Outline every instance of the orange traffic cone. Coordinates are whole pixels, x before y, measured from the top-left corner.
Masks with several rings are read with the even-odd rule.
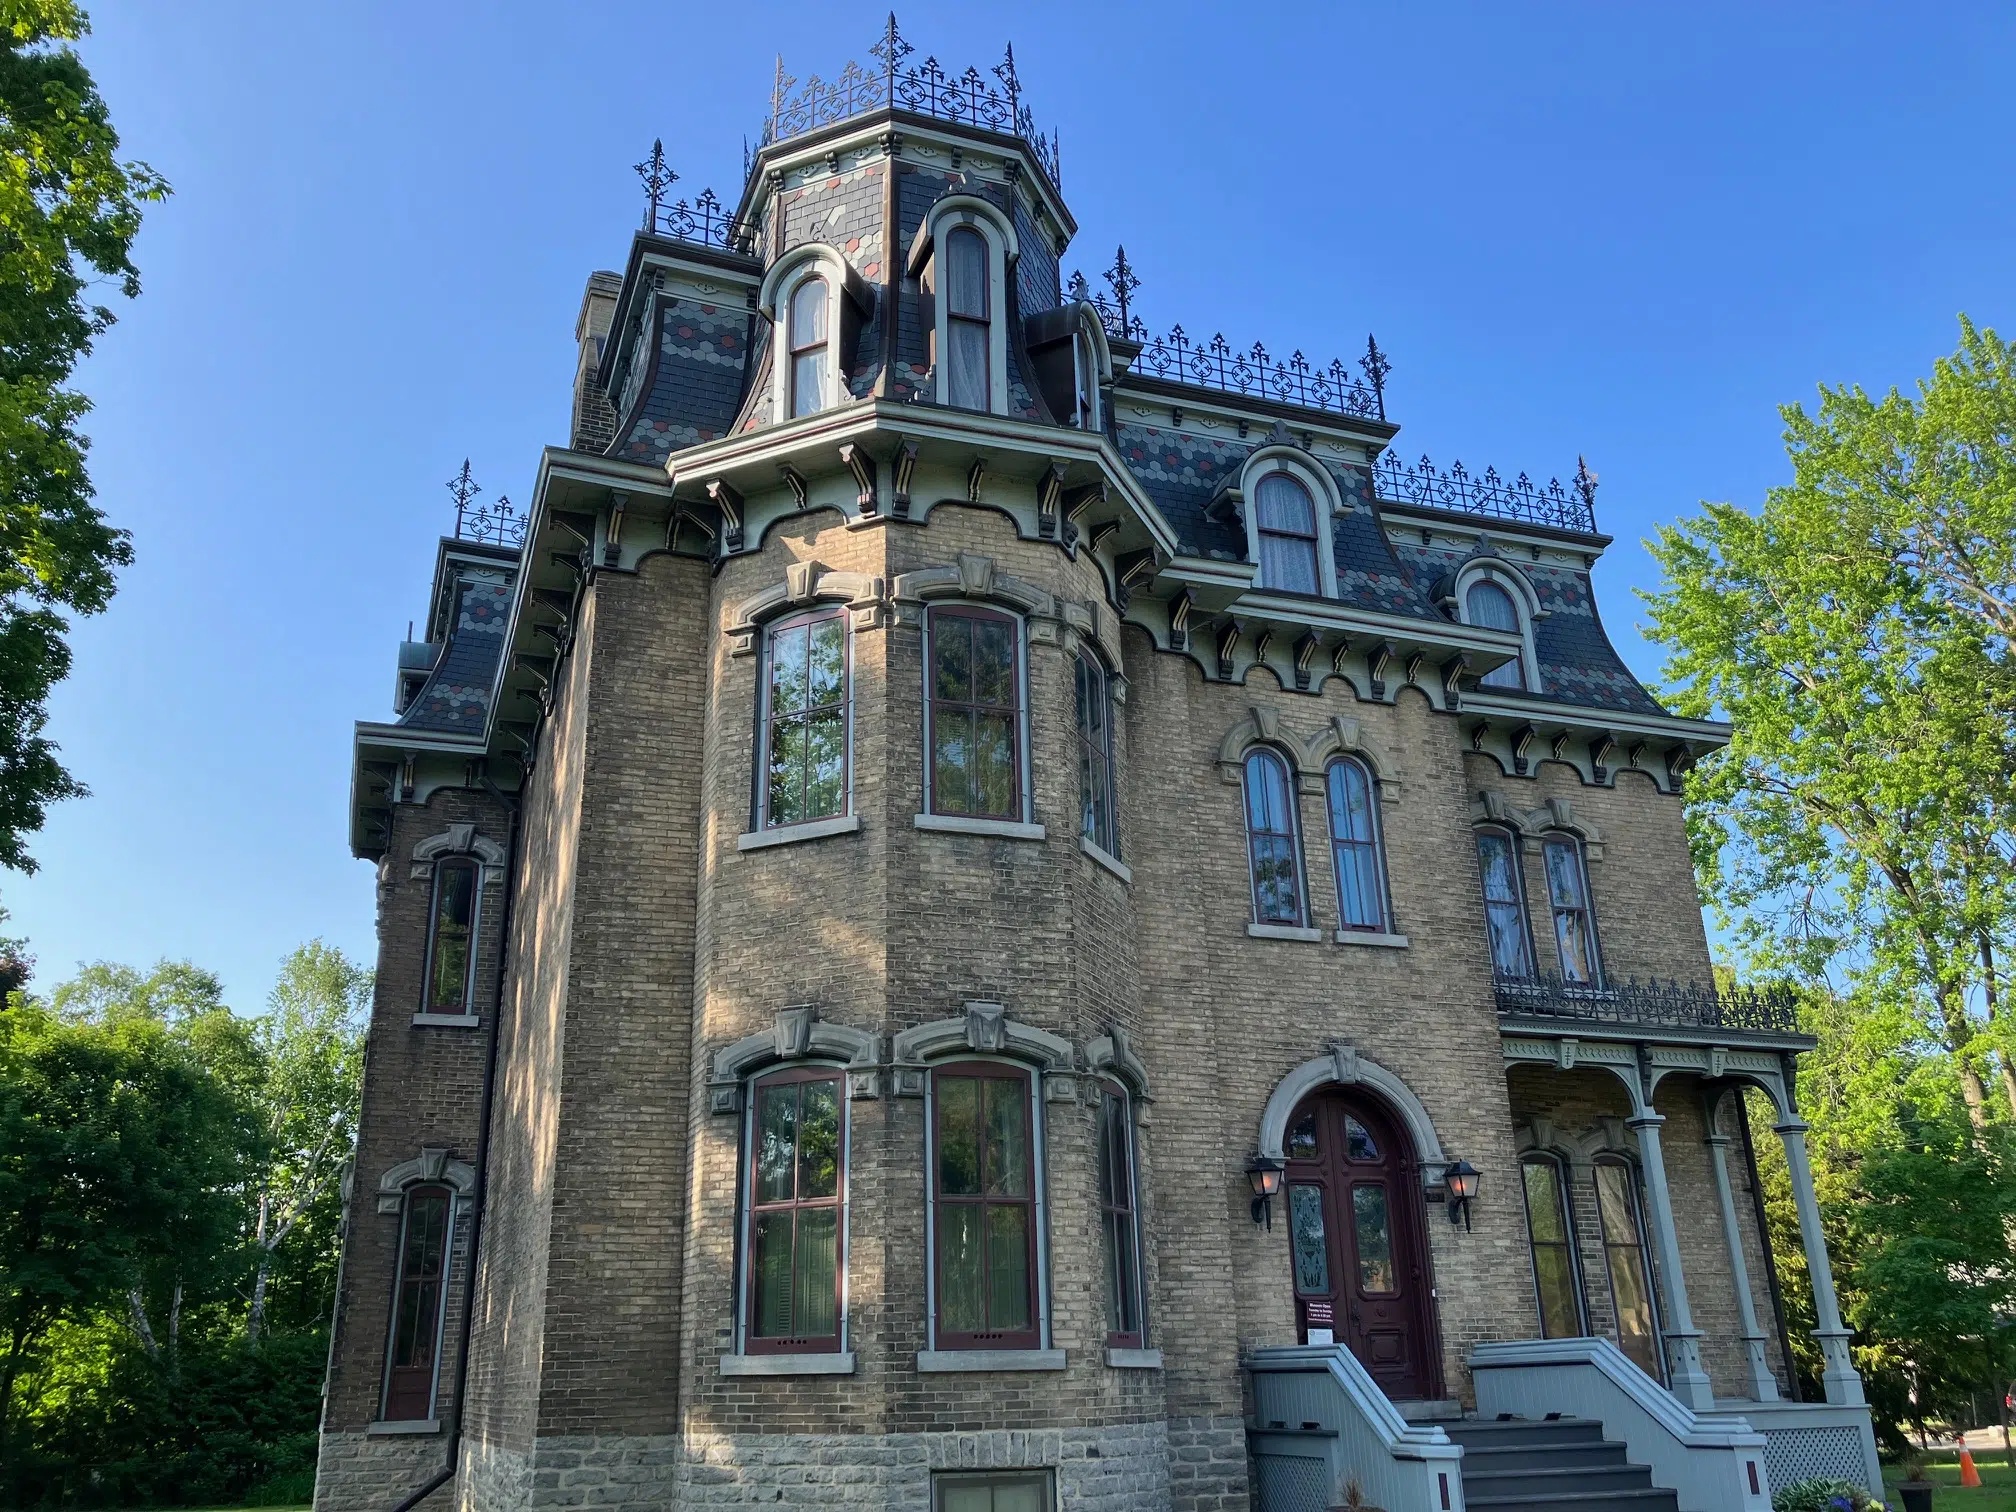
[[[1980,1475],[1969,1450],[1963,1442],[1959,1451],[1960,1487],[1965,1488],[1979,1488],[1983,1484]]]

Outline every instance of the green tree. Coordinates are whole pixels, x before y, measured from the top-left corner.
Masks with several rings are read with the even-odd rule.
[[[95,284],[113,284],[129,299],[140,291],[131,251],[145,205],[167,196],[167,184],[144,163],[122,162],[106,105],[70,43],[85,35],[88,22],[73,0],[0,0],[0,864],[33,871],[25,837],[41,827],[47,802],[82,793],[44,734],[47,693],[70,669],[64,610],[86,615],[103,610],[114,590],[114,571],[132,560],[129,539],[97,509],[85,464],[88,441],[77,429],[90,403],[69,385],[76,364],[115,316],[89,297]]]
[[[229,1246],[235,1230],[246,1140],[240,1101],[203,1065],[190,1045],[157,1019],[133,1015],[102,1022],[71,1021],[19,997],[0,1017],[0,1352],[0,1459],[4,1459],[17,1379],[53,1326],[116,1305],[162,1255],[186,1256],[205,1244]]]
[[[1985,1130],[1990,1115],[1983,1074],[1999,1069],[2010,1112],[2016,1112],[2006,965],[2016,927],[2016,668],[2011,665],[2012,514],[2016,514],[2016,389],[2008,346],[1963,320],[1961,346],[1912,397],[1823,388],[1817,415],[1795,405],[1782,411],[1793,482],[1769,491],[1758,514],[1722,503],[1662,531],[1650,548],[1665,570],[1666,588],[1650,596],[1651,634],[1667,646],[1677,712],[1734,721],[1731,745],[1707,757],[1689,781],[1689,824],[1707,895],[1755,968],[1841,984],[1852,1001],[1912,1010],[1943,1049],[1974,1129]]]
[[[341,950],[317,940],[296,948],[285,960],[255,1033],[263,1058],[263,1076],[256,1096],[265,1138],[253,1196],[254,1272],[246,1324],[246,1339],[257,1342],[266,1323],[268,1285],[279,1249],[330,1195],[353,1150],[362,1070],[363,1029],[372,990],[372,972],[349,961]]]

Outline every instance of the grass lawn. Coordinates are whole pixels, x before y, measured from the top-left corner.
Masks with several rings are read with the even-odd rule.
[[[1934,1498],[1935,1507],[1945,1512],[2016,1512],[2016,1473],[2003,1464],[2001,1450],[1975,1454],[1976,1465],[1984,1483],[1980,1489],[1960,1490],[1957,1457],[1940,1457],[1933,1460],[1929,1475],[1940,1487]],[[1886,1467],[1886,1500],[1891,1508],[1902,1508],[1894,1488],[1899,1472],[1893,1467]]]

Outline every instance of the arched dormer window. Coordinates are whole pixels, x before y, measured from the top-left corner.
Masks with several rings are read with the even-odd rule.
[[[480,869],[472,858],[450,857],[435,862],[430,912],[425,984],[421,1012],[438,1015],[466,1015],[474,1013],[475,948],[480,910]]]
[[[927,296],[935,385],[932,397],[941,405],[997,413],[1008,412],[1008,345],[1006,327],[1009,270],[1020,252],[1014,226],[1000,208],[977,194],[956,193],[944,196],[932,206],[914,242],[907,263],[909,273],[920,280]]]
[[[1102,427],[1099,405],[1098,361],[1091,333],[1081,320],[1072,340],[1073,372],[1073,415],[1069,423],[1080,429],[1098,432]]]
[[[1511,597],[1504,588],[1494,582],[1479,580],[1469,585],[1465,597],[1465,614],[1467,622],[1481,627],[1521,633],[1523,629],[1521,617]],[[1503,688],[1517,691],[1526,688],[1522,655],[1516,657],[1484,674],[1479,680],[1480,687]]]
[[[793,418],[823,410],[832,402],[830,388],[829,314],[831,301],[826,279],[815,275],[803,279],[792,293],[788,307],[786,327],[790,368],[790,414]]]
[[[1262,746],[1248,751],[1243,764],[1243,786],[1254,924],[1303,928],[1305,921],[1293,775],[1286,761],[1275,750]]]
[[[1320,591],[1315,502],[1306,486],[1286,471],[1273,471],[1262,477],[1255,490],[1256,523],[1260,554],[1260,585],[1284,591],[1314,594]]]
[[[1540,692],[1535,626],[1545,613],[1529,580],[1518,568],[1495,556],[1486,554],[1460,568],[1442,601],[1446,609],[1463,623],[1518,637],[1518,648],[1509,660],[1477,676],[1477,686],[1485,691]]]
[[[1083,300],[1029,313],[1023,321],[1022,334],[1038,388],[1053,419],[1065,426],[1095,432],[1104,429],[1102,387],[1112,382],[1111,349],[1095,308]]]
[[[947,316],[946,401],[954,407],[979,410],[991,409],[990,355],[992,318],[986,243],[977,231],[967,226],[955,229],[946,237],[942,283]]]
[[[1379,933],[1389,930],[1385,872],[1377,812],[1377,800],[1369,769],[1355,756],[1339,756],[1328,765],[1326,780],[1330,832],[1339,897],[1340,924],[1343,929]]]

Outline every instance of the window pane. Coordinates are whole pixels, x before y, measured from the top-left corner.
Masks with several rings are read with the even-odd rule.
[[[1262,586],[1289,592],[1316,593],[1320,590],[1314,542],[1307,539],[1264,533],[1260,535],[1260,582]]]
[[[802,283],[793,294],[789,311],[791,348],[796,351],[826,340],[827,285],[823,279],[812,278]]]
[[[1580,859],[1574,846],[1560,841],[1550,841],[1544,846],[1545,861],[1551,901],[1556,908],[1581,908],[1586,906],[1583,892]]]
[[[979,233],[960,228],[947,237],[947,295],[949,312],[954,315],[985,319],[989,314],[987,298],[988,275],[986,246]]]
[[[1561,1197],[1559,1168],[1550,1160],[1528,1160],[1521,1165],[1531,1240],[1536,1244],[1561,1243],[1568,1239]]]
[[[1568,1245],[1535,1245],[1533,1254],[1543,1336],[1550,1338],[1580,1336],[1582,1329],[1573,1265]]]
[[[834,710],[812,717],[804,727],[806,786],[801,818],[829,817],[841,813],[844,807],[845,777],[845,716],[840,710]]]
[[[1518,902],[1516,874],[1509,844],[1504,835],[1487,831],[1478,835],[1478,851],[1485,895],[1488,900],[1495,902]]]
[[[809,705],[820,706],[838,705],[844,698],[845,658],[845,628],[838,616],[819,620],[807,626],[807,700]]]
[[[754,1258],[754,1334],[761,1339],[793,1334],[792,1283],[793,1211],[758,1213],[754,1220],[752,1242]]]
[[[1340,916],[1344,927],[1371,930],[1381,929],[1384,921],[1382,896],[1375,848],[1368,844],[1340,844],[1333,848],[1340,889]]]
[[[794,1296],[795,1327],[791,1331],[800,1336],[825,1336],[837,1333],[837,1251],[838,1207],[805,1208],[797,1212],[796,1281]]]
[[[1299,925],[1301,921],[1297,869],[1292,842],[1283,836],[1254,836],[1252,844],[1254,887],[1258,922]]]
[[[1369,1130],[1354,1117],[1346,1114],[1347,1157],[1353,1161],[1376,1162],[1382,1157],[1377,1144]]]
[[[932,627],[934,697],[939,700],[953,702],[973,702],[973,672],[972,619],[962,616],[941,614],[933,616]]]
[[[1119,1181],[1119,1156],[1116,1125],[1120,1120],[1119,1101],[1109,1093],[1102,1093],[1100,1103],[1100,1123],[1097,1150],[1097,1168],[1098,1188],[1102,1205],[1109,1207],[1125,1204]]]
[[[1014,717],[1010,715],[976,715],[973,719],[973,762],[969,812],[978,815],[1002,818],[1015,818]]]
[[[1277,471],[1263,476],[1257,487],[1257,521],[1263,530],[1282,531],[1307,536],[1315,535],[1315,515],[1313,502],[1307,490],[1295,479],[1286,473]]]
[[[938,1208],[939,1326],[945,1331],[966,1333],[982,1331],[986,1327],[981,1236],[982,1208],[978,1203],[940,1204]]]
[[[1371,843],[1373,836],[1368,784],[1364,770],[1354,761],[1334,761],[1328,772],[1328,788],[1331,823],[1334,837],[1341,841]]]
[[[1322,1189],[1316,1185],[1296,1184],[1290,1187],[1290,1215],[1296,1286],[1299,1293],[1326,1296],[1329,1292],[1327,1241],[1322,1205]]]
[[[993,1488],[983,1485],[950,1485],[943,1488],[942,1498],[943,1512],[997,1512]]]
[[[772,825],[796,823],[810,816],[806,811],[804,787],[805,781],[807,725],[796,716],[771,723],[767,814]]]
[[[1042,1486],[1035,1482],[1026,1482],[1019,1484],[1000,1485],[994,1488],[991,1512],[1043,1512],[1044,1504]]]
[[[980,1190],[980,1081],[974,1078],[941,1076],[936,1079],[939,1190],[947,1195],[977,1195]]]
[[[1599,1163],[1595,1168],[1600,1213],[1605,1243],[1635,1245],[1641,1242],[1629,1179],[1631,1172],[1623,1165],[1612,1161]]]
[[[801,712],[807,701],[808,626],[798,625],[775,631],[770,638],[771,673],[770,690],[770,710],[772,717]]]
[[[1111,1333],[1138,1334],[1140,1330],[1134,1225],[1131,1213],[1115,1212],[1106,1215],[1105,1231],[1107,1256],[1108,1300],[1108,1326]]]
[[[939,708],[933,712],[933,799],[936,810],[948,813],[970,813],[975,808],[969,774],[973,761],[973,716],[968,710]]]
[[[1012,708],[1017,705],[1016,688],[1015,626],[1011,622],[990,618],[971,620],[973,647],[974,702]]]
[[[757,1128],[754,1154],[756,1202],[763,1203],[790,1201],[794,1196],[793,1181],[796,1147],[799,1084],[788,1083],[759,1088]]]
[[[1570,982],[1588,983],[1595,981],[1594,960],[1586,914],[1562,911],[1555,914],[1557,939],[1564,976]]]
[[[1028,1091],[1024,1081],[989,1078],[985,1083],[986,1145],[986,1191],[989,1196],[1028,1196]]]
[[[831,1198],[837,1195],[840,1152],[839,1088],[837,1081],[814,1081],[803,1083],[799,1136],[798,1196],[801,1200]]]
[[[954,319],[949,324],[949,361],[947,369],[947,402],[954,407],[979,410],[989,409],[989,327],[983,322]]]
[[[1291,1129],[1287,1140],[1286,1151],[1289,1157],[1301,1159],[1317,1158],[1319,1152],[1317,1115],[1313,1109],[1301,1116]]]
[[[1360,1289],[1367,1293],[1388,1293],[1396,1290],[1388,1209],[1385,1188],[1361,1183],[1352,1189],[1352,1210]]]
[[[1503,589],[1492,583],[1480,582],[1470,585],[1466,597],[1470,622],[1483,627],[1515,632],[1520,629],[1518,617],[1511,599]]]
[[[476,893],[477,869],[463,862],[437,862],[434,936],[426,1007],[431,1011],[458,1013],[466,1011]]]
[[[986,1220],[989,1328],[999,1330],[1026,1330],[1032,1326],[1029,1301],[1028,1240],[1029,1209],[1021,1203],[986,1206]]]
[[[826,406],[827,386],[828,348],[821,346],[799,354],[792,358],[792,413],[794,417],[818,412]]]

